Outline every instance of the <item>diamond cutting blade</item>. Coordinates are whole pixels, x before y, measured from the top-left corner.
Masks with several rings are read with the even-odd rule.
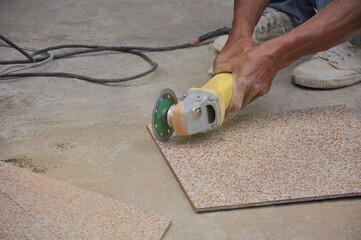
[[[164,142],[168,140],[170,138],[174,131],[174,129],[168,124],[167,119],[168,110],[172,105],[176,105],[178,102],[175,93],[170,89],[163,89],[157,96],[155,100],[153,109],[152,114],[152,127],[153,133],[157,140]]]

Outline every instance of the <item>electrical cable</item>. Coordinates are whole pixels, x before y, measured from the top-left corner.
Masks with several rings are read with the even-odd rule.
[[[75,44],[59,45],[33,51],[31,55],[25,52],[24,48],[18,46],[0,34],[0,39],[1,39],[27,57],[28,59],[0,61],[0,65],[17,64],[25,64],[42,62],[47,63],[51,61],[77,55],[88,53],[106,51],[115,51],[133,54],[142,58],[151,65],[150,69],[141,73],[128,77],[109,79],[95,78],[77,74],[64,72],[37,72],[15,73],[15,72],[24,70],[31,67],[13,71],[10,73],[6,73],[0,74],[0,81],[6,79],[28,77],[55,77],[74,78],[90,82],[99,83],[109,83],[122,82],[131,80],[142,77],[151,73],[157,68],[158,64],[141,51],[152,52],[168,51],[186,48],[198,45],[200,43],[212,38],[229,33],[231,29],[224,27],[200,36],[189,43],[179,45],[162,47],[125,46],[107,46],[97,45]],[[83,48],[85,49],[71,51],[69,52],[53,54],[49,53],[49,51],[64,49],[67,48]],[[36,57],[41,54],[47,56]],[[6,71],[14,66],[6,69]]]
[[[39,62],[37,62],[30,64],[27,65],[23,64],[18,64],[10,66],[6,68],[0,72],[0,77],[6,74],[22,71],[27,69],[32,68],[39,67],[48,63],[52,61],[53,59],[53,55],[51,52],[47,58]],[[20,66],[20,69],[18,69],[10,71],[9,70],[13,68],[19,68]]]
[[[25,70],[26,69],[38,67],[46,64],[52,61],[53,59],[53,55],[52,53],[44,52],[40,54],[43,55],[48,58],[45,58],[44,60],[37,62],[29,64],[16,64],[8,67],[2,70],[0,70],[0,76],[6,73],[11,73]],[[17,47],[18,47],[24,50],[35,52],[40,51],[37,49],[24,46],[17,45]],[[14,48],[10,45],[0,43],[0,46],[5,47]],[[20,68],[15,70],[9,71],[9,70],[13,68]]]
[[[26,52],[21,48],[14,43],[7,39],[7,38],[0,34],[0,39],[7,43],[8,44],[21,53],[28,58],[31,62],[35,62],[35,59]]]

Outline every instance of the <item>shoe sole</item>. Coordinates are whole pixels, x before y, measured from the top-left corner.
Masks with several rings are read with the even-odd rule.
[[[221,51],[225,45],[228,39],[228,35],[223,35],[219,37],[213,42],[213,47],[217,52],[221,52]],[[268,40],[258,40],[254,38],[252,39],[255,41],[256,45],[258,45]]]
[[[338,79],[328,80],[322,80],[312,79],[297,77],[294,75],[291,76],[293,83],[305,87],[320,89],[331,89],[340,88],[352,85],[361,82],[361,74],[359,74],[351,78]]]
[[[228,39],[228,35],[223,35],[219,37],[214,41],[213,46],[213,48],[218,52],[220,52],[223,48]]]

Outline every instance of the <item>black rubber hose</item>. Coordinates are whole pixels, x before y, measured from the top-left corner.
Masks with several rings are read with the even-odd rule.
[[[214,31],[207,33],[198,37],[200,43],[201,42],[202,42],[209,39],[219,36],[227,34],[231,31],[231,28],[224,27],[219,29],[218,29]]]
[[[189,43],[179,45],[163,47],[154,47],[132,46],[104,46],[98,45],[76,44],[72,44],[53,46],[36,51],[30,55],[0,34],[0,38],[26,56],[29,59],[0,61],[0,65],[13,64],[22,64],[43,61],[48,57],[34,57],[42,53],[48,53],[49,51],[70,48],[87,48],[85,49],[55,54],[53,56],[54,60],[91,52],[108,51],[119,51],[134,54],[140,56],[152,66],[151,69],[139,74],[130,77],[111,79],[102,79],[89,77],[77,74],[62,72],[42,72],[20,73],[12,73],[0,75],[0,81],[6,79],[20,77],[56,77],[75,78],[86,81],[98,83],[109,83],[129,81],[146,75],[152,72],[157,68],[158,64],[143,53],[138,51],[150,51],[155,52],[164,51],[168,51],[191,47],[199,43],[215,37],[229,33],[231,29],[224,27],[200,36],[191,42]]]
[[[4,74],[0,76],[0,81],[2,80],[6,80],[10,78],[29,77],[55,77],[74,78],[90,82],[97,83],[112,83],[129,81],[138,78],[145,76],[149,74],[155,70],[158,66],[158,64],[144,54],[140,52],[129,50],[127,51],[123,51],[125,52],[137,55],[141,57],[151,65],[151,69],[150,69],[139,74],[134,75],[129,77],[110,79],[102,79],[90,77],[82,75],[64,72],[38,72],[20,73],[16,73]],[[94,51],[92,52],[108,50],[109,49],[90,49]]]
[[[42,53],[47,52],[53,50],[57,50],[67,48],[99,48],[103,47],[114,48],[118,48],[115,50],[122,51],[132,50],[145,51],[170,51],[189,47],[193,46],[189,43],[179,45],[163,47],[153,47],[131,46],[118,46],[114,47],[110,46],[95,45],[79,44],[72,44],[53,46],[39,50],[34,52],[30,57],[26,52],[4,37],[0,35],[5,42],[12,46],[14,45],[18,48],[22,50],[27,55],[29,59],[34,59],[34,57]],[[198,37],[199,43],[207,40],[221,35],[228,34],[231,28],[224,27],[205,34]],[[13,64],[20,64],[29,63],[34,60],[11,60],[9,61],[0,61],[0,65]],[[87,53],[87,51],[74,51],[74,53],[58,54],[54,54],[54,59],[59,59],[64,57],[71,56],[79,54]],[[46,57],[35,58],[36,62],[41,61],[46,59]]]
[[[2,40],[15,49],[21,53],[31,61],[29,62],[35,62],[35,59],[31,56],[25,51],[14,43],[0,34],[0,39]]]

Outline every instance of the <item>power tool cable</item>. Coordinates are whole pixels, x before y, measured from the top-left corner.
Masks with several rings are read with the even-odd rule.
[[[0,34],[0,39],[7,43],[9,45],[17,50],[30,60],[31,62],[35,62],[35,59],[31,56],[25,51],[21,48],[11,41],[7,39],[7,38]]]
[[[0,70],[0,74],[10,73],[22,71],[26,69],[38,67],[46,64],[52,61],[53,59],[53,55],[52,53],[44,52],[40,54],[46,56],[41,61],[37,61],[33,63],[23,64],[15,64],[5,68],[6,69]],[[21,49],[34,52],[38,51],[40,50],[28,47],[21,46]],[[0,46],[12,48],[12,46],[5,44],[0,43]],[[11,70],[10,72],[10,69],[13,69],[16,68],[15,70]]]
[[[202,35],[195,39],[189,43],[172,46],[160,47],[127,46],[106,46],[98,45],[76,44],[72,44],[53,46],[38,50],[33,50],[31,56],[27,53],[25,48],[22,48],[0,34],[0,39],[5,42],[25,56],[27,59],[0,61],[0,65],[41,63],[45,64],[51,61],[82,54],[106,51],[115,51],[133,54],[139,56],[151,65],[150,69],[141,73],[132,76],[120,78],[111,79],[95,78],[77,74],[65,72],[36,72],[14,73],[20,71],[30,68],[31,67],[23,67],[23,69],[19,69],[11,72],[5,72],[14,67],[12,66],[4,70],[0,74],[0,81],[14,78],[33,77],[55,77],[74,78],[90,82],[99,83],[110,83],[123,82],[142,77],[151,73],[158,67],[158,64],[145,54],[142,52],[152,52],[169,51],[191,47],[195,46],[209,39],[229,33],[231,29],[226,27],[224,27]],[[51,51],[64,49],[68,49],[70,48],[82,48],[84,49],[60,53],[53,54],[49,52]]]

